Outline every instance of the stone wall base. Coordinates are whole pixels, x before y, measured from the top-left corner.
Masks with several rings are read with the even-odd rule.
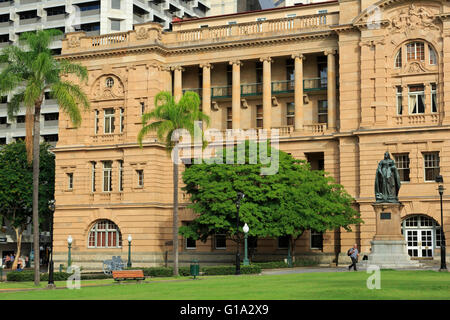
[[[377,266],[381,269],[397,269],[420,268],[421,264],[416,260],[411,260],[410,256],[407,254],[406,243],[404,240],[375,240],[371,242],[372,248],[372,252],[368,256],[368,260],[362,261],[358,263],[358,267],[362,268],[366,268],[369,266]]]

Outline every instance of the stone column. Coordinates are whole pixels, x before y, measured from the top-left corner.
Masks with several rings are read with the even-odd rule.
[[[180,66],[175,66],[177,67],[173,67],[174,73],[174,97],[176,102],[178,102],[181,98],[183,94],[182,89],[182,72],[184,71],[182,67]]]
[[[430,82],[426,82],[428,83],[424,83],[424,99],[425,99],[424,103],[425,107],[425,114],[427,114],[431,113],[432,109],[431,92],[432,91]]]
[[[326,55],[328,59],[328,63],[327,70],[328,71],[327,78],[327,83],[328,105],[328,128],[332,130],[336,130],[336,107],[337,103],[336,90],[336,65],[335,56],[336,50],[330,50],[325,52],[325,56]]]
[[[241,90],[240,69],[242,65],[243,65],[241,61],[238,60],[234,61],[230,61],[230,65],[232,65],[232,78],[233,76],[232,83],[232,129],[240,129],[241,103]]]
[[[203,78],[202,99],[202,111],[205,115],[210,116],[211,112],[211,73],[212,65],[208,63],[207,64],[203,64],[199,66],[203,69]],[[206,129],[207,128],[206,123],[204,123],[202,128]]]
[[[409,89],[408,85],[403,85],[402,88],[402,115],[405,116],[409,115]]]
[[[304,92],[303,81],[303,61],[306,57],[302,54],[291,55],[294,60],[295,58],[295,130],[302,130],[304,123],[303,117],[304,119],[303,110],[303,96]]]
[[[272,93],[271,68],[272,58],[268,57],[265,58],[261,58],[260,61],[263,62],[263,129],[270,130],[272,122],[271,119],[272,109],[271,111],[272,105]]]

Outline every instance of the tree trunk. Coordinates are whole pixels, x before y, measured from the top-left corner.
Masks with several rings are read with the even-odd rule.
[[[22,228],[14,228],[16,234],[17,244],[17,250],[14,261],[12,266],[12,270],[18,269],[17,268],[18,263],[21,253],[21,246],[23,230]],[[22,266],[22,270],[23,268],[25,266]]]
[[[178,176],[179,178],[178,171],[178,151],[177,147],[174,148],[173,181],[174,188],[173,197],[173,201],[174,205],[173,210],[173,240],[174,270],[174,276],[178,276]]]
[[[296,242],[298,238],[294,239],[294,237],[290,236],[291,246],[291,253],[292,261],[294,264],[295,260],[295,248]]]
[[[39,210],[38,206],[39,196],[39,169],[40,161],[39,163],[40,151],[40,119],[41,103],[42,102],[38,101],[35,106],[34,120],[33,143],[33,199],[32,203],[33,207],[33,231],[34,253],[34,282],[36,286],[39,286],[40,280],[40,254],[39,247],[40,249],[39,240]]]

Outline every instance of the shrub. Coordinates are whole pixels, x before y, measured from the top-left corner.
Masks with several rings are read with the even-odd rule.
[[[235,274],[236,268],[235,266],[209,266],[207,267],[202,267],[201,270],[203,273],[203,275],[231,275]],[[258,274],[261,272],[261,268],[259,266],[253,265],[249,265],[251,266],[241,266],[240,271],[241,269],[241,274]]]
[[[7,273],[7,281],[25,282],[26,281],[34,281],[34,272],[32,271],[12,271]]]
[[[16,282],[29,282],[34,281],[34,271],[13,271],[8,273],[7,274],[7,281]],[[81,273],[81,280],[91,280],[108,279],[113,277],[102,273],[95,273],[85,274]],[[71,275],[71,274],[63,272],[54,272],[53,277],[54,281],[66,281]],[[47,272],[46,274],[41,274],[40,279],[42,281],[48,281],[49,276]]]
[[[12,271],[8,273],[7,274],[7,281],[16,282],[25,282],[34,281],[34,271]],[[70,274],[62,272],[54,272],[54,281],[66,281],[70,275]],[[41,274],[40,279],[42,281],[48,281],[48,275],[47,273],[45,274]]]

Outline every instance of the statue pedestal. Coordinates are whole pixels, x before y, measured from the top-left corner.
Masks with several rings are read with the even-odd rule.
[[[376,217],[376,234],[371,244],[371,252],[368,257],[368,260],[362,261],[359,265],[363,268],[374,265],[384,269],[420,268],[419,262],[411,259],[407,252],[406,242],[403,235],[401,233],[401,211],[404,206],[400,203],[372,203]]]

